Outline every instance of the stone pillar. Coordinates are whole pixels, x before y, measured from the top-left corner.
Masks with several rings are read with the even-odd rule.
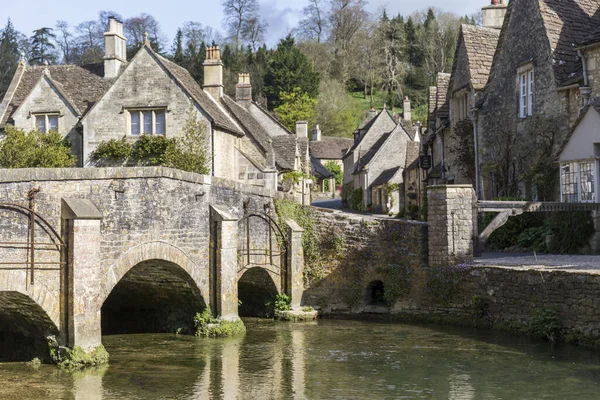
[[[215,291],[216,296],[214,296],[216,302],[213,306],[215,313],[223,319],[228,320],[238,320],[238,303],[237,270],[238,218],[229,211],[226,206],[218,205],[211,205],[211,222],[216,223],[216,244],[214,265],[215,269],[214,274],[211,274],[213,281],[211,284],[211,291]]]
[[[101,256],[100,252],[101,234],[100,230],[102,214],[89,199],[62,199],[62,213],[63,225],[66,229],[66,235],[68,249],[67,258],[67,264],[64,271],[63,288],[67,292],[63,294],[63,307],[67,329],[67,346],[72,347],[79,346],[86,351],[92,350],[101,344],[101,298],[100,294],[101,282]]]
[[[452,263],[471,260],[473,256],[473,247],[474,239],[477,235],[476,193],[471,185],[446,185],[442,186],[427,186],[428,218],[429,267],[447,266]]]
[[[285,220],[287,232],[288,240],[287,264],[286,281],[283,287],[287,287],[287,293],[291,298],[291,304],[292,308],[296,308],[300,307],[304,290],[303,281],[303,275],[304,259],[302,243],[302,235],[304,231],[296,222],[290,219]]]

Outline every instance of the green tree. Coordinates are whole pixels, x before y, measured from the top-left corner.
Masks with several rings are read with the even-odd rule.
[[[174,62],[180,65],[183,63],[183,34],[181,29],[179,28],[177,31],[171,51],[172,53],[172,58]]]
[[[296,87],[292,92],[281,92],[281,104],[276,108],[274,110],[280,122],[292,132],[295,132],[296,121],[307,121],[311,127],[315,121],[315,108],[317,104],[317,100],[311,97],[306,93],[302,92],[301,89]]]
[[[317,116],[316,121],[327,136],[353,137],[353,133],[363,117],[363,110],[353,101],[351,96],[347,92],[343,84],[330,78],[321,81],[320,92],[316,109]]]
[[[182,131],[182,136],[176,139],[176,146],[168,147],[164,157],[164,165],[168,167],[201,174],[208,174],[210,171],[211,158],[208,146],[209,142],[206,126],[199,118],[195,109],[192,104],[188,111],[188,116]]]
[[[0,168],[33,168],[37,167],[50,168],[61,168],[73,166],[77,162],[70,149],[70,145],[63,140],[58,132],[53,131],[43,134],[36,130],[28,132],[15,128],[9,124],[5,128],[5,134],[4,138],[0,143]]]
[[[56,61],[55,46],[52,42],[56,37],[51,28],[44,27],[33,31],[34,35],[30,38],[31,44],[30,64],[41,65],[47,62],[51,64]]]
[[[18,33],[15,29],[10,19],[8,19],[7,23],[0,35],[0,98],[2,98],[8,87],[16,70],[19,60],[18,37]]]
[[[306,56],[298,49],[292,36],[290,35],[280,41],[269,62],[264,80],[265,86],[265,92],[269,107],[273,109],[280,106],[283,102],[282,93],[292,94],[298,87],[299,92],[307,94],[307,96],[314,99],[318,96],[319,90],[319,74],[314,72],[310,62]]]
[[[332,160],[325,162],[324,167],[327,169],[334,175],[336,185],[342,185],[343,183],[343,174],[341,166],[336,162]]]

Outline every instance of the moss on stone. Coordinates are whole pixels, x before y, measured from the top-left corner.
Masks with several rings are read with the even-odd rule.
[[[216,319],[215,321],[202,325],[197,326],[196,336],[217,338],[221,338],[235,336],[245,334],[246,330],[245,326],[242,320],[238,320],[232,321],[220,319]]]
[[[72,349],[61,347],[57,349],[55,348],[51,348],[51,355],[53,360],[59,367],[69,369],[77,369],[100,365],[108,363],[109,359],[109,354],[106,350],[103,345],[100,345],[87,352],[79,346],[76,346]]]
[[[312,321],[317,319],[318,315],[318,311],[313,309],[309,310],[300,309],[302,310],[275,310],[275,320],[294,322]]]

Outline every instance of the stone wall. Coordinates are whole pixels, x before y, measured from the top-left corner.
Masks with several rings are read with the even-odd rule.
[[[389,271],[395,268],[409,268],[416,271],[420,270],[427,264],[427,223],[411,222],[395,219],[346,213],[312,207],[312,213],[319,238],[321,257],[317,263],[305,266],[305,281],[308,285],[303,298],[303,304],[319,306],[327,313],[361,312],[371,307],[370,296],[368,292],[369,283],[379,280],[385,281]]]

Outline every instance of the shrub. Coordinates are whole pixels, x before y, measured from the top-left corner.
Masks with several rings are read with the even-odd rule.
[[[287,295],[285,293],[281,293],[276,296],[274,306],[275,310],[280,311],[289,311],[291,308],[291,298]]]
[[[327,169],[334,175],[336,185],[342,185],[343,181],[343,174],[341,166],[336,162],[332,160],[325,162],[324,167]]]
[[[92,159],[95,161],[106,160],[119,160],[126,163],[132,156],[134,151],[134,147],[133,143],[128,142],[125,136],[119,140],[113,139],[100,142],[92,155]]]
[[[245,333],[246,329],[242,321],[241,320],[229,321],[213,317],[210,306],[207,306],[201,313],[197,313],[194,318],[196,329],[196,336],[209,337],[217,338],[218,337],[228,337]]]
[[[58,132],[52,131],[46,133],[42,133],[37,130],[26,132],[23,130],[17,129],[10,125],[6,125],[4,138],[0,142],[0,168],[62,168],[74,166],[76,159],[70,149],[70,143],[62,138]]]
[[[556,311],[551,309],[542,308],[540,309],[535,309],[532,313],[529,330],[531,334],[538,337],[547,339],[552,342],[555,342],[561,332],[562,326],[559,315]]]

